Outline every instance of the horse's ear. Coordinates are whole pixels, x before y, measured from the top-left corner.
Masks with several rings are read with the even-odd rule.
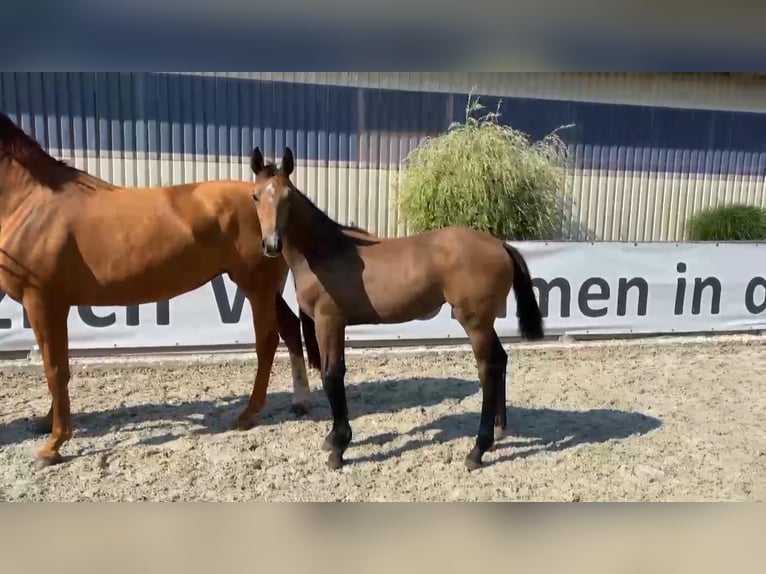
[[[258,146],[256,146],[253,151],[251,159],[251,168],[255,175],[258,175],[263,169],[265,165],[263,156]]]
[[[293,154],[290,148],[286,146],[282,159],[281,170],[285,175],[290,176],[294,169],[294,161]]]

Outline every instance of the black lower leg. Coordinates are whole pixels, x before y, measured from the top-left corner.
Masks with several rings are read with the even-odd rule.
[[[482,458],[485,452],[490,449],[494,441],[493,431],[494,413],[494,404],[489,405],[489,400],[485,399],[483,401],[479,430],[474,448],[471,450],[466,459],[466,465],[469,470],[473,470],[479,468],[482,464]],[[485,397],[490,394],[495,395],[493,390],[488,394],[485,388],[484,393]]]
[[[496,436],[497,429],[492,427],[500,427],[504,430],[507,423],[505,400],[505,375],[507,364],[507,354],[495,334],[487,359],[479,361],[479,376],[482,387],[482,406],[480,424],[475,446],[469,454],[466,460],[466,466],[471,470],[481,467],[483,454],[491,448]]]
[[[480,365],[480,377],[482,389],[482,405],[479,429],[475,445],[466,458],[466,465],[469,470],[473,470],[482,466],[482,458],[484,454],[492,445],[494,441],[493,429],[496,411],[497,387],[496,382],[491,375],[491,371],[489,361]]]
[[[495,344],[490,364],[490,377],[496,381],[497,391],[494,437],[496,441],[505,436],[507,425],[506,384],[506,377],[508,360],[508,356],[499,339],[495,337]]]
[[[352,432],[349,421],[344,382],[345,372],[345,362],[342,360],[337,363],[328,367],[323,375],[323,387],[329,402],[333,420],[333,425],[323,444],[323,450],[330,452],[327,463],[330,468],[337,469],[343,465],[343,454],[352,440]]]

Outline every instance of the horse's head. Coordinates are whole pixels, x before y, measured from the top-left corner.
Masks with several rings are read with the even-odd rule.
[[[256,177],[256,183],[253,191],[253,195],[262,232],[262,248],[265,255],[269,257],[278,257],[282,250],[282,236],[288,213],[293,187],[290,176],[294,168],[293,154],[290,148],[285,148],[281,164],[278,169],[273,163],[266,164],[260,150],[256,146],[251,159],[251,167]]]

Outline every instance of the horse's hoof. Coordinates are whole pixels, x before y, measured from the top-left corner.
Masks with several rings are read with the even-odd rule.
[[[34,422],[33,427],[33,433],[39,435],[52,434],[52,422],[45,417],[41,417]]]
[[[291,404],[290,408],[290,412],[297,417],[302,417],[308,414],[309,410],[308,405],[302,402],[296,402]]]
[[[501,440],[501,439],[505,438],[506,434],[506,429],[502,427],[498,426],[494,426],[494,440],[497,441]]]
[[[337,452],[332,452],[329,456],[327,462],[327,466],[332,470],[337,470],[341,468],[344,464],[342,454]]]
[[[468,471],[473,471],[477,470],[483,466],[481,460],[474,459],[470,455],[465,458],[465,465]]]
[[[36,465],[37,469],[42,469],[59,464],[63,462],[63,458],[59,452],[42,452],[37,455]]]
[[[325,438],[321,447],[321,450],[325,452],[331,452],[335,448],[329,438]]]

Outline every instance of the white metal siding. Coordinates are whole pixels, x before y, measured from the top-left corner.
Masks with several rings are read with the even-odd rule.
[[[0,78],[0,109],[10,114],[54,155],[119,185],[136,186],[183,183],[218,178],[251,179],[249,156],[255,144],[277,160],[286,144],[291,146],[299,159],[295,183],[331,215],[343,223],[354,223],[386,236],[406,232],[394,205],[402,160],[425,136],[445,130],[473,86],[477,94],[500,97],[510,102],[520,98],[551,102],[553,113],[566,124],[569,102],[597,103],[607,114],[610,104],[622,104],[622,114],[630,114],[631,106],[651,106],[658,118],[670,109],[688,113],[723,110],[709,125],[710,133],[731,119],[726,113],[753,113],[756,120],[766,111],[766,81],[761,78],[732,78],[711,74],[481,73],[247,73],[160,74],[148,73],[1,73]],[[687,217],[705,207],[736,201],[765,206],[766,149],[752,143],[758,135],[746,119],[727,127],[735,144],[710,146],[704,137],[670,147],[662,138],[675,136],[671,125],[644,126],[641,119],[627,121],[608,142],[572,142],[571,150],[576,166],[568,173],[561,236],[573,240],[682,240]],[[657,132],[657,145],[630,145],[631,129]],[[529,117],[509,117],[510,124],[530,121]],[[743,133],[751,148],[736,147]],[[704,136],[708,126],[694,124]]]

